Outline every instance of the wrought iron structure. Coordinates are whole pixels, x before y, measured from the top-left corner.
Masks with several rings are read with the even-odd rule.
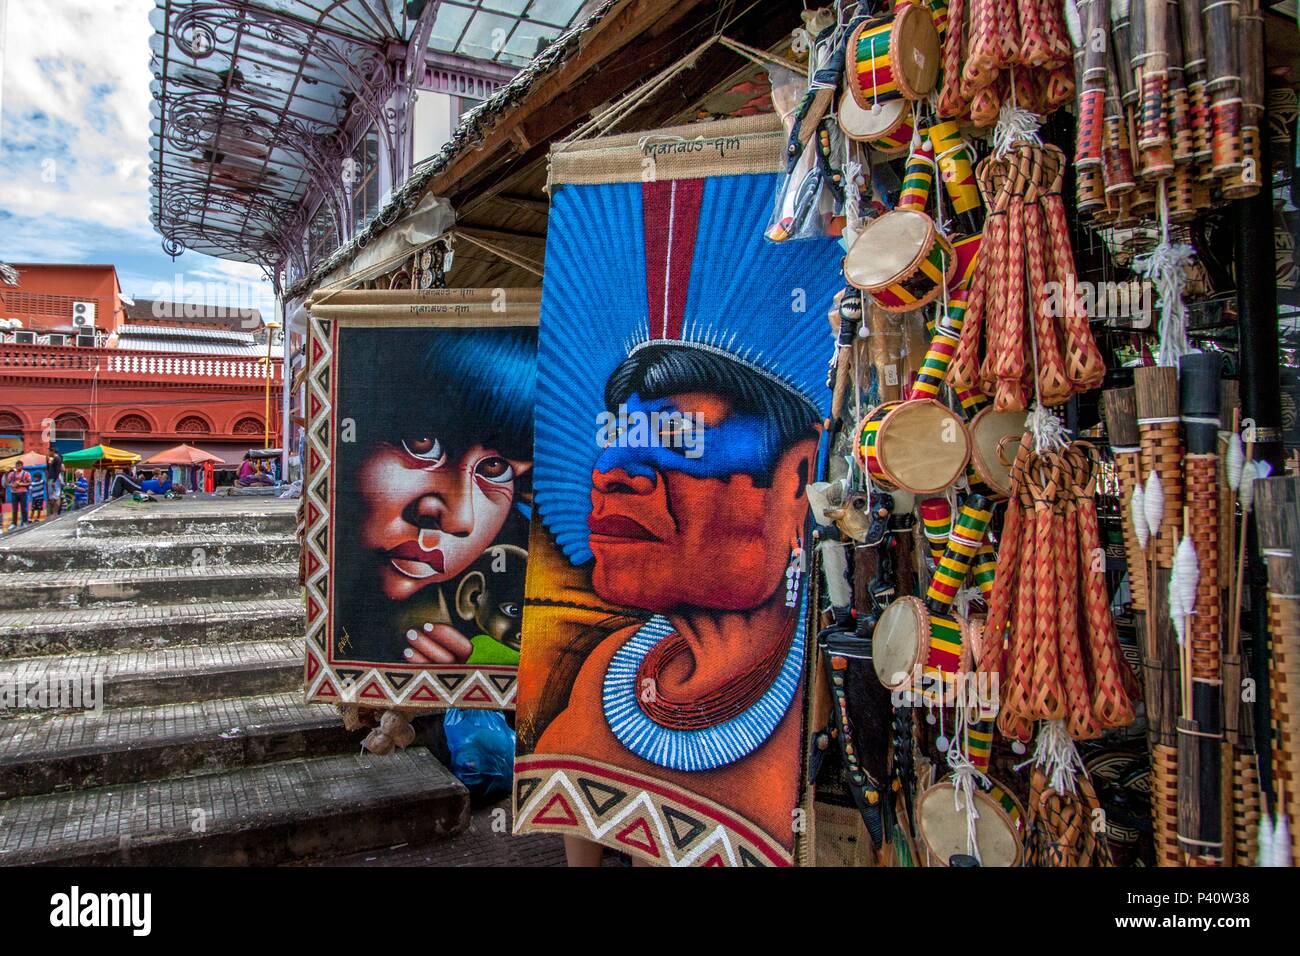
[[[383,186],[398,187],[410,173],[412,105],[420,88],[447,90],[454,84],[473,91],[491,89],[582,12],[583,0],[157,0],[152,14],[152,219],[167,252],[175,256],[188,249],[259,265],[279,291],[281,277],[291,264],[300,276],[308,270],[303,239],[312,213],[326,203],[336,245],[346,242],[356,221],[350,162],[356,142],[373,130],[378,139]],[[484,36],[491,38],[478,60],[468,59]],[[437,67],[433,78],[425,64],[431,51]]]

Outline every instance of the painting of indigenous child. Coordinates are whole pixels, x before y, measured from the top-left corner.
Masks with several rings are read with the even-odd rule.
[[[323,668],[332,675],[314,699],[348,695],[357,703],[423,709],[466,707],[513,708],[519,651],[532,490],[536,331],[535,327],[441,328],[434,325],[379,326],[338,320],[333,330],[332,451],[330,458],[330,596]]]
[[[636,139],[598,152],[599,175],[589,175],[578,156],[552,157],[552,200],[540,327],[535,479],[537,514],[532,530],[520,677],[514,807],[516,832],[554,831],[574,840],[602,844],[659,865],[790,865],[794,860],[804,752],[804,674],[810,656],[807,485],[817,473],[821,425],[829,401],[825,380],[827,311],[837,287],[839,249],[831,239],[774,244],[762,236],[778,183],[782,138],[761,119],[686,128],[699,151],[664,158]],[[619,164],[618,149],[633,150],[634,159]]]

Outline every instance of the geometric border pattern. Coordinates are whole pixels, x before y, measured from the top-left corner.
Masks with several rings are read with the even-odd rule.
[[[578,836],[639,857],[654,865],[680,867],[753,866],[794,866],[793,854],[750,821],[709,800],[658,779],[583,757],[546,754],[516,757],[513,795],[514,833],[549,832]]]
[[[378,708],[398,707],[410,710],[440,710],[448,708],[514,710],[518,675],[516,667],[447,665],[417,668],[402,665],[333,663],[330,644],[333,627],[333,588],[331,512],[333,438],[335,434],[334,407],[336,322],[308,317],[306,412],[307,427],[304,468],[304,557],[306,616],[305,693],[307,701],[355,704]]]

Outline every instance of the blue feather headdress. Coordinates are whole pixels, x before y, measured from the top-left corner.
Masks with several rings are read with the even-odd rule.
[[[572,563],[589,561],[588,530],[592,468],[602,450],[596,443],[597,417],[603,411],[606,380],[625,358],[648,345],[672,345],[709,351],[737,361],[806,400],[821,419],[828,413],[830,395],[825,383],[829,308],[842,283],[840,245],[831,237],[776,244],[763,237],[778,182],[777,174],[745,174],[697,179],[553,186],[541,312],[535,443],[535,484],[538,513]]]

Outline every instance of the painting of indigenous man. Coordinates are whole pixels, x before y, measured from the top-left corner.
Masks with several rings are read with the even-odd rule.
[[[538,519],[532,527],[519,688],[514,830],[563,832],[570,848],[590,840],[656,865],[786,865],[793,864],[804,757],[804,678],[811,651],[809,635],[807,483],[816,479],[826,392],[827,312],[836,291],[840,251],[832,239],[773,244],[762,235],[778,190],[784,143],[773,118],[759,117],[587,143],[552,155],[552,197],[541,314],[534,478]],[[690,144],[689,150],[658,149],[659,142]]]
[[[330,324],[332,376],[329,441],[328,608],[318,647],[308,646],[308,693],[311,698],[414,709],[471,708],[513,709],[517,677],[533,480],[533,429],[537,331],[535,327],[442,328],[437,324],[380,325],[339,319]]]

